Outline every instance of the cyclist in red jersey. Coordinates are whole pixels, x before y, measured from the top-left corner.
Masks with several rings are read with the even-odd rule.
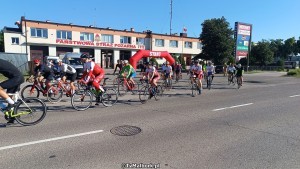
[[[85,84],[90,83],[91,83],[94,88],[95,86],[95,88],[97,95],[98,96],[99,94],[100,93],[104,91],[104,90],[100,84],[101,81],[104,77],[105,73],[104,69],[103,69],[93,61],[92,60],[90,56],[86,54],[82,54],[81,57],[82,62],[83,60],[84,65],[83,67],[84,71],[83,75],[80,81],[80,82]],[[96,98],[96,105],[98,105],[100,100],[100,97],[97,97]]]

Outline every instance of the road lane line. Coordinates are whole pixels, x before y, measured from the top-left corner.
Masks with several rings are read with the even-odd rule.
[[[248,104],[243,104],[234,106],[221,108],[217,109],[212,110],[214,111],[218,111],[228,109],[240,107],[245,106],[251,105],[254,103],[246,103]]]
[[[291,95],[293,96],[288,96],[292,98],[295,97],[299,97],[300,95]]]
[[[93,131],[82,133],[71,135],[64,136],[60,137],[58,137],[47,139],[35,141],[24,143],[12,145],[8,146],[0,147],[0,151],[3,150],[15,148],[20,147],[31,145],[43,143],[48,142],[60,140],[65,139],[76,137],[78,137],[86,135],[94,134],[99,133],[104,131],[102,130],[95,130],[97,131]]]

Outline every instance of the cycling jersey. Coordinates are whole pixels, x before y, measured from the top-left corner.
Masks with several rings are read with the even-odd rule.
[[[228,69],[229,74],[230,73],[234,73],[236,69],[235,68],[234,66],[229,66]]]
[[[146,69],[146,73],[150,75],[151,77],[154,73],[154,76],[158,76],[159,74],[154,66]]]
[[[135,75],[135,69],[129,64],[127,64],[127,65],[123,67],[121,73],[120,72],[121,75],[125,73],[126,71],[127,75],[126,78],[134,77]]]
[[[195,75],[200,79],[202,79],[203,71],[202,70],[202,66],[200,65],[193,65],[190,70],[191,70],[192,74],[191,75],[195,74],[193,75]]]
[[[214,74],[215,70],[214,66],[207,66],[206,69],[208,77],[209,76]]]
[[[104,71],[99,65],[95,64],[95,62],[91,61],[89,62],[84,63],[84,64],[83,68],[84,72],[83,78],[85,78],[85,81],[88,82],[92,76],[97,77],[95,76],[104,75],[105,72]]]
[[[24,81],[24,78],[21,72],[11,63],[5,60],[1,59],[0,60],[0,73],[4,75],[4,76],[8,78],[8,80],[1,82],[0,85],[3,89],[7,89],[7,93],[14,93],[18,91],[20,86]]]
[[[236,75],[237,77],[241,77],[243,73],[243,67],[238,68],[235,70],[237,70]]]
[[[44,76],[45,79],[49,81],[53,80],[54,73],[52,69],[45,65],[41,64],[37,66],[36,66],[34,70],[35,74],[36,77],[37,75],[38,77],[39,73],[43,76]]]
[[[60,73],[61,77],[60,75],[61,79],[63,76],[67,76],[67,79],[71,81],[72,82],[74,82],[75,81],[77,76],[76,69],[69,65],[64,63],[62,63],[62,65],[60,67],[61,73],[60,71],[61,75]]]

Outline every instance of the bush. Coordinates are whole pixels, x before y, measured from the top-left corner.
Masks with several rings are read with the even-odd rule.
[[[287,76],[300,76],[300,69],[294,69],[296,70],[290,70],[288,73],[287,71]]]

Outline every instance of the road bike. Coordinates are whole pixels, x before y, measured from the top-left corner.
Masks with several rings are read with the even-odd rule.
[[[5,117],[7,120],[11,118],[15,118],[16,121],[20,124],[24,126],[27,126],[34,125],[40,122],[45,118],[47,111],[47,107],[45,103],[40,99],[36,98],[24,98],[20,97],[19,92],[15,92],[17,93],[8,93],[8,95],[12,97],[15,102],[14,106],[13,108],[9,110],[5,110]],[[6,100],[0,99],[0,102],[4,103],[5,101]]]
[[[166,90],[170,90],[172,87],[172,78],[164,76],[165,77],[163,82],[163,86],[164,86]]]
[[[140,84],[138,83],[134,84],[125,77],[118,77],[114,79],[113,84],[114,87],[117,91],[119,96],[124,96],[127,92],[131,92],[133,94],[137,94],[138,90],[139,90],[139,86]]]
[[[200,87],[198,85],[197,80],[197,76],[196,75],[192,75],[190,84],[191,86],[192,97],[194,97],[198,94],[199,94]]]
[[[102,86],[104,89],[104,91],[99,93],[92,87],[91,83],[89,83],[86,85],[82,85],[81,89],[80,90],[76,90],[74,94],[71,97],[71,104],[73,108],[79,111],[82,111],[87,109],[92,105],[93,99],[94,98],[98,99],[97,102],[102,103],[105,107],[109,107],[117,103],[118,99],[118,95],[117,91],[113,88],[107,88],[105,87],[106,83],[106,80],[110,79],[108,78],[104,78],[104,81]]]
[[[211,88],[212,80],[212,75],[208,75],[207,80],[207,87],[210,91]]]
[[[147,83],[145,87],[144,85],[139,92],[139,98],[141,103],[144,104],[153,97],[154,97],[156,101],[160,99],[163,95],[164,91],[163,87],[161,85],[153,86],[151,84]]]
[[[21,96],[24,100],[24,98],[32,97],[39,98],[40,94],[40,93],[44,95],[43,96],[47,97],[48,90],[44,89],[41,85],[37,80],[33,78],[32,80],[27,80],[25,81],[30,82],[34,84],[30,84],[23,87],[21,91]],[[42,85],[45,85],[45,81],[47,80],[43,79],[42,83],[44,84]],[[52,82],[54,82],[53,80]]]
[[[61,80],[58,80],[58,82],[51,85],[48,90],[47,95],[47,100],[52,103],[55,103],[60,102],[64,94],[68,97],[70,97],[72,95],[72,91],[71,87],[70,82],[65,82]],[[74,82],[74,85],[76,89],[80,89],[80,85],[79,84]]]
[[[236,77],[237,81],[237,89],[239,89],[242,85],[242,77]]]
[[[229,86],[232,82],[233,85],[235,85],[236,78],[234,74],[230,73],[228,73],[228,84]]]

